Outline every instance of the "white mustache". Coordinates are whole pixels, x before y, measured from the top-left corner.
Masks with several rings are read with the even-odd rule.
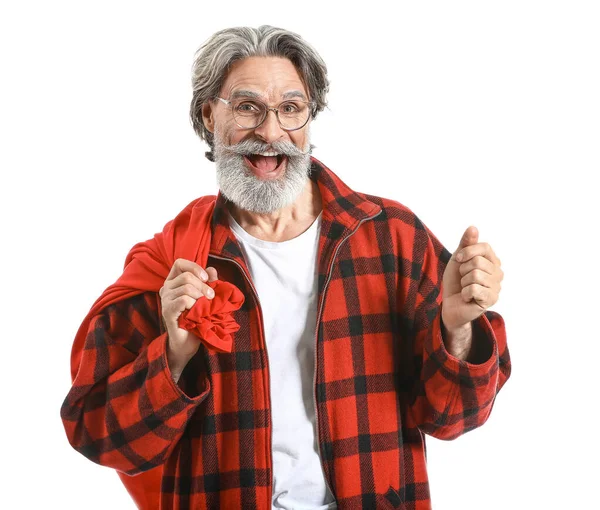
[[[223,148],[226,150],[241,155],[259,154],[269,152],[275,152],[290,157],[300,157],[311,153],[314,147],[311,143],[307,151],[303,151],[294,145],[288,142],[276,142],[270,145],[265,144],[255,141],[244,141],[237,144],[226,146]]]

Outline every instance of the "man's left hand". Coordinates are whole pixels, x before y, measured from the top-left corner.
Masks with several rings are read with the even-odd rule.
[[[446,329],[451,332],[460,330],[482,314],[485,310],[497,302],[504,274],[500,266],[500,261],[488,243],[478,241],[479,234],[476,227],[470,226],[465,231],[457,249],[453,254],[446,267],[443,276],[443,289],[442,322]]]

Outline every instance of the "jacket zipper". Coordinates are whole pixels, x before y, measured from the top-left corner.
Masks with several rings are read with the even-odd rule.
[[[264,325],[262,311],[258,294],[251,279],[241,265],[233,259],[210,254],[208,256],[218,259],[232,262],[237,265],[251,287],[259,309],[261,332],[263,335],[263,341],[265,345],[265,353],[267,361],[267,371],[269,395],[268,405],[271,411],[271,393],[270,379],[268,351],[264,337]],[[325,293],[331,277],[334,260],[342,244],[351,236],[355,233],[363,222],[374,218],[382,212],[381,209],[377,214],[360,220],[357,226],[350,234],[340,241],[336,248],[332,257],[323,291],[323,298],[319,307],[316,323],[315,337],[318,341],[318,334],[319,324],[323,308]],[[314,369],[313,380],[313,400],[315,411],[315,421],[316,427],[318,452],[323,476],[327,487],[332,495],[335,497],[327,478],[323,464],[320,445],[318,414],[316,396],[317,353],[317,344],[315,341]],[[273,427],[271,419],[269,452],[271,461],[270,472],[270,492],[268,500],[269,508],[272,504],[273,484],[273,468],[274,464],[273,459],[272,445]],[[270,417],[273,413],[270,411]]]
[[[318,454],[323,475],[327,487],[334,498],[337,501],[334,493],[331,488],[326,475],[321,452],[321,440],[319,430],[318,407],[316,396],[317,361],[319,323],[320,323],[327,287],[331,277],[336,255],[343,243],[356,232],[362,223],[366,221],[374,218],[380,214],[383,211],[381,210],[373,216],[361,219],[355,229],[338,243],[331,260],[326,280],[323,289],[323,298],[320,304],[316,322],[314,360],[313,394],[313,398],[315,413],[315,421],[317,437]]]
[[[227,257],[223,257],[211,254],[208,256],[223,260],[230,261],[237,265],[251,287],[259,309],[260,326],[265,349],[265,353],[267,361],[267,383],[269,399],[268,400],[268,407],[270,411],[270,417],[272,417],[271,406],[271,397],[270,374],[269,368],[270,366],[266,341],[264,337],[264,324],[262,310],[257,292],[251,279],[241,265],[233,259]],[[271,470],[270,479],[270,492],[268,500],[269,508],[272,506],[273,480],[273,460],[272,443],[273,429],[272,420],[271,418],[270,433],[270,441],[269,448],[271,463],[270,472]]]

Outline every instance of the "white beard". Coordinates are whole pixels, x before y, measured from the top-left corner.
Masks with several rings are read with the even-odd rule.
[[[274,150],[287,155],[286,167],[282,175],[277,179],[264,180],[255,176],[247,166],[242,155],[231,150],[226,146],[222,144],[220,135],[215,131],[214,136],[214,156],[218,186],[222,194],[239,208],[248,211],[261,214],[269,213],[280,209],[294,202],[304,189],[309,178],[311,165],[309,149],[309,134],[307,130],[307,145],[303,153],[289,142],[269,144]]]

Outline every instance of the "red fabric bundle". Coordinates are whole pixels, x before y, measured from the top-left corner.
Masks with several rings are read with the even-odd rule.
[[[147,291],[158,292],[163,285],[176,259],[181,258],[193,261],[205,269],[211,242],[211,221],[216,201],[215,196],[204,196],[191,202],[153,238],[134,245],[126,257],[123,273],[116,282],[108,287],[95,302],[79,328],[74,341],[71,354],[71,370],[72,382],[77,377],[81,356],[91,319],[103,309],[111,304]],[[216,292],[213,299],[198,298],[191,309],[183,311],[178,320],[179,328],[194,332],[208,349],[214,352],[232,352],[232,334],[240,328],[231,313],[240,308],[244,301],[244,294],[231,283],[219,280],[207,283]],[[118,473],[127,489],[140,508],[158,508],[162,468],[157,468],[133,477]]]

